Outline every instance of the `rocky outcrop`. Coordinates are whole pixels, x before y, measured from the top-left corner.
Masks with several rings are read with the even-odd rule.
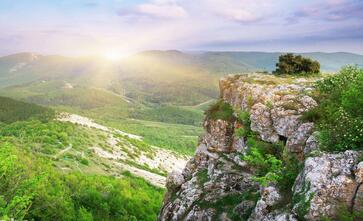
[[[165,197],[164,204],[159,216],[159,220],[224,220],[277,221],[318,220],[323,216],[335,218],[335,212],[339,206],[346,206],[350,210],[362,210],[363,188],[363,162],[358,162],[362,153],[351,151],[334,154],[320,152],[318,148],[318,132],[313,132],[315,128],[313,122],[302,122],[301,117],[304,112],[316,106],[316,102],[306,94],[313,89],[307,81],[303,81],[288,79],[281,79],[269,76],[246,75],[244,76],[231,76],[220,81],[221,98],[233,107],[235,116],[230,121],[206,118],[204,125],[206,132],[201,138],[194,157],[187,164],[182,173],[171,173],[167,180],[168,191]],[[255,178],[256,169],[243,160],[249,149],[247,136],[236,136],[236,131],[247,126],[237,120],[240,111],[249,113],[250,128],[260,140],[271,143],[282,143],[289,154],[297,157],[303,167],[288,195],[272,183],[266,187],[259,185]]]
[[[281,79],[268,77],[269,79],[262,79],[257,76],[237,76],[225,78],[220,81],[220,86],[221,96],[224,101],[230,104],[236,109],[250,112],[251,120],[251,129],[259,134],[262,140],[274,143],[280,141],[289,142],[289,150],[300,155],[303,155],[305,143],[308,137],[312,134],[314,126],[312,122],[305,124],[300,120],[302,113],[317,106],[317,102],[312,98],[305,94],[313,89],[311,86],[298,84]]]

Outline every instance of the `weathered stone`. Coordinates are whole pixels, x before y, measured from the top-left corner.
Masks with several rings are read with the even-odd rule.
[[[301,156],[300,158],[302,159],[303,157],[304,147],[307,140],[309,138],[313,131],[314,127],[314,123],[302,123],[299,128],[294,132],[292,136],[288,138],[287,143],[287,150],[292,153],[294,153]]]
[[[299,101],[303,106],[304,107],[303,111],[306,111],[315,107],[318,106],[317,102],[313,99],[311,97],[304,95],[306,96],[301,97],[299,100]]]
[[[261,137],[262,140],[269,142],[276,142],[280,139],[273,127],[273,123],[271,119],[270,113],[270,109],[266,106],[260,103],[253,105],[250,115],[251,123],[251,130],[257,132],[258,132]]]
[[[269,208],[277,204],[281,198],[281,197],[276,188],[272,186],[268,186],[270,187],[263,188],[261,191],[261,197],[258,201],[256,205],[255,209],[252,215],[249,220],[254,221],[263,220],[267,217],[270,212]]]
[[[172,220],[196,220],[200,221],[219,220],[230,221],[230,209],[233,208],[234,216],[245,217],[252,212],[248,220],[253,221],[293,221],[304,219],[311,221],[320,220],[324,215],[333,218],[339,206],[345,205],[350,210],[358,211],[363,209],[363,162],[358,164],[358,152],[352,151],[347,151],[343,153],[331,154],[319,152],[320,156],[308,157],[311,152],[318,149],[318,132],[313,132],[314,127],[313,123],[305,123],[300,120],[302,113],[316,106],[315,100],[303,93],[307,88],[307,79],[300,86],[296,81],[280,79],[276,82],[273,76],[266,76],[273,82],[265,81],[262,77],[256,76],[252,79],[245,76],[234,76],[220,80],[221,98],[237,110],[250,112],[251,128],[258,137],[267,142],[285,141],[288,152],[299,155],[302,161],[305,157],[304,167],[300,172],[292,189],[293,198],[285,205],[282,200],[286,195],[280,194],[277,188],[273,186],[262,188],[254,179],[257,169],[243,161],[243,155],[248,152],[247,139],[243,137],[239,138],[233,135],[235,129],[241,127],[241,122],[229,122],[221,120],[206,120],[204,124],[207,134],[202,137],[194,157],[187,164],[182,174],[171,174],[168,178],[168,190],[163,207],[159,216],[159,220],[167,221]],[[241,200],[236,200],[235,205],[229,205],[228,213],[220,210],[220,206],[216,207],[215,203],[224,201],[224,197],[241,196]],[[245,198],[246,194],[256,193],[259,189],[261,197],[257,202]],[[239,115],[236,110],[235,116]]]
[[[213,221],[213,217],[215,216],[215,210],[211,209],[208,209],[204,210],[196,206],[190,211],[184,220],[187,221]]]
[[[354,200],[353,211],[357,211],[362,212],[363,210],[363,184],[361,183],[358,187],[356,191]]]
[[[353,210],[356,211],[363,211],[363,162],[362,160],[356,167],[354,171],[355,177],[355,179],[358,184],[354,198],[354,202]]]
[[[353,151],[348,151],[338,154],[323,154],[322,156],[314,157],[309,157],[305,162],[304,168],[298,177],[295,184],[294,193],[296,197],[303,195],[305,195],[304,199],[308,202],[299,202],[293,207],[295,212],[299,207],[308,205],[308,213],[304,216],[308,220],[319,220],[323,216],[328,216],[333,217],[338,207],[344,205],[351,209],[353,203],[352,200],[354,197],[358,184],[354,178],[353,169],[357,163],[358,153]]]
[[[207,132],[202,139],[202,143],[204,143],[207,147],[212,149],[218,152],[228,152],[232,151],[231,149],[233,138],[233,123],[227,121],[221,120],[208,120],[204,122],[204,126]]]
[[[287,138],[293,135],[293,134],[297,129],[300,125],[301,123],[299,119],[301,117],[300,115],[296,115],[294,111],[292,111],[286,110],[280,107],[275,108],[271,109],[271,118],[273,122],[273,127],[277,134],[279,135]]]
[[[166,186],[168,190],[172,191],[177,189],[185,182],[184,177],[181,173],[177,171],[172,171],[168,176],[166,182]]]
[[[306,144],[304,150],[304,155],[306,156],[312,152],[318,149],[319,142],[318,137],[319,137],[319,133],[320,132],[316,131],[306,140]]]
[[[361,183],[363,183],[363,161],[359,163],[354,170],[356,182]]]
[[[255,202],[250,200],[245,200],[247,201],[243,201],[234,208],[234,211],[237,215],[238,213],[240,217],[242,217],[249,214],[254,208],[256,203]]]

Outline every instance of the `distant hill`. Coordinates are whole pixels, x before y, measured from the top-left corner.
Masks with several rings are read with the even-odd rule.
[[[90,93],[84,91],[98,89],[105,90],[115,95],[137,103],[147,103],[181,105],[195,105],[218,97],[218,80],[222,75],[259,71],[273,71],[278,58],[283,53],[253,52],[200,52],[196,53],[176,51],[158,51],[154,50],[139,53],[117,63],[107,61],[94,57],[73,58],[61,56],[45,56],[32,53],[24,53],[7,56],[0,58],[0,95],[4,92],[9,96],[8,87],[13,91],[14,87],[23,88],[22,99],[33,101],[35,100],[42,104],[57,104],[57,100],[61,105],[69,103],[69,96],[73,96],[70,90],[64,89],[76,89],[82,94],[82,100],[86,102],[94,100],[92,96],[87,98]],[[337,71],[346,64],[355,64],[363,66],[363,55],[339,52],[335,53],[326,53],[316,52],[314,53],[302,53],[303,56],[310,57],[319,61],[323,71]],[[57,95],[51,99],[48,94],[45,100],[38,96],[48,91],[54,82],[58,82],[58,91],[52,93]],[[62,93],[67,93],[62,101]]]
[[[278,57],[284,53],[278,52],[274,53],[264,52],[206,52],[199,55],[202,61],[209,61],[204,64],[209,68],[214,69],[220,72],[227,70],[229,72],[233,72],[245,69],[245,71],[264,70],[271,71],[275,69],[275,65],[278,60]],[[332,53],[312,52],[314,53],[296,53],[302,55],[306,57],[309,57],[320,62],[322,71],[337,71],[343,66],[348,64],[352,64],[356,65],[363,66],[363,55],[342,52]]]

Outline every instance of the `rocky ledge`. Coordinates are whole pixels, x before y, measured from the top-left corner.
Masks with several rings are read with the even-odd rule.
[[[159,220],[277,220],[320,220],[324,217],[333,219],[341,206],[351,211],[363,211],[363,163],[362,152],[348,151],[340,153],[326,153],[319,151],[317,133],[312,122],[303,122],[301,118],[303,113],[316,106],[317,102],[308,94],[315,89],[311,86],[315,79],[308,80],[297,78],[293,79],[279,78],[267,75],[240,75],[225,78],[220,81],[220,89],[221,99],[232,107],[234,117],[230,119],[215,119],[206,117],[204,124],[206,134],[201,137],[195,155],[187,164],[182,173],[173,172],[168,176],[167,183],[168,192],[165,197],[164,204],[159,216]],[[236,118],[240,111],[249,113],[250,129],[260,140],[269,143],[282,143],[287,154],[296,156],[297,162],[303,166],[287,194],[272,183],[261,185],[255,179],[256,169],[243,159],[249,150],[248,139],[244,134],[237,136],[236,131],[243,126]]]

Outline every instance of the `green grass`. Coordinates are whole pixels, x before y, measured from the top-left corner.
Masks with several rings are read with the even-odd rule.
[[[162,122],[166,123],[181,124],[199,126],[201,125],[203,117],[203,113],[201,110],[174,106],[162,105],[153,105],[153,106],[141,109],[129,114],[131,118],[133,118],[142,120]]]
[[[195,149],[197,144],[198,137],[203,131],[203,128],[189,125],[172,124],[157,122],[137,120],[132,120],[128,119],[124,120],[122,119],[115,121],[108,119],[103,119],[98,122],[119,129],[123,131],[142,136],[147,144],[153,145],[171,150],[177,153],[190,155],[194,154]]]

